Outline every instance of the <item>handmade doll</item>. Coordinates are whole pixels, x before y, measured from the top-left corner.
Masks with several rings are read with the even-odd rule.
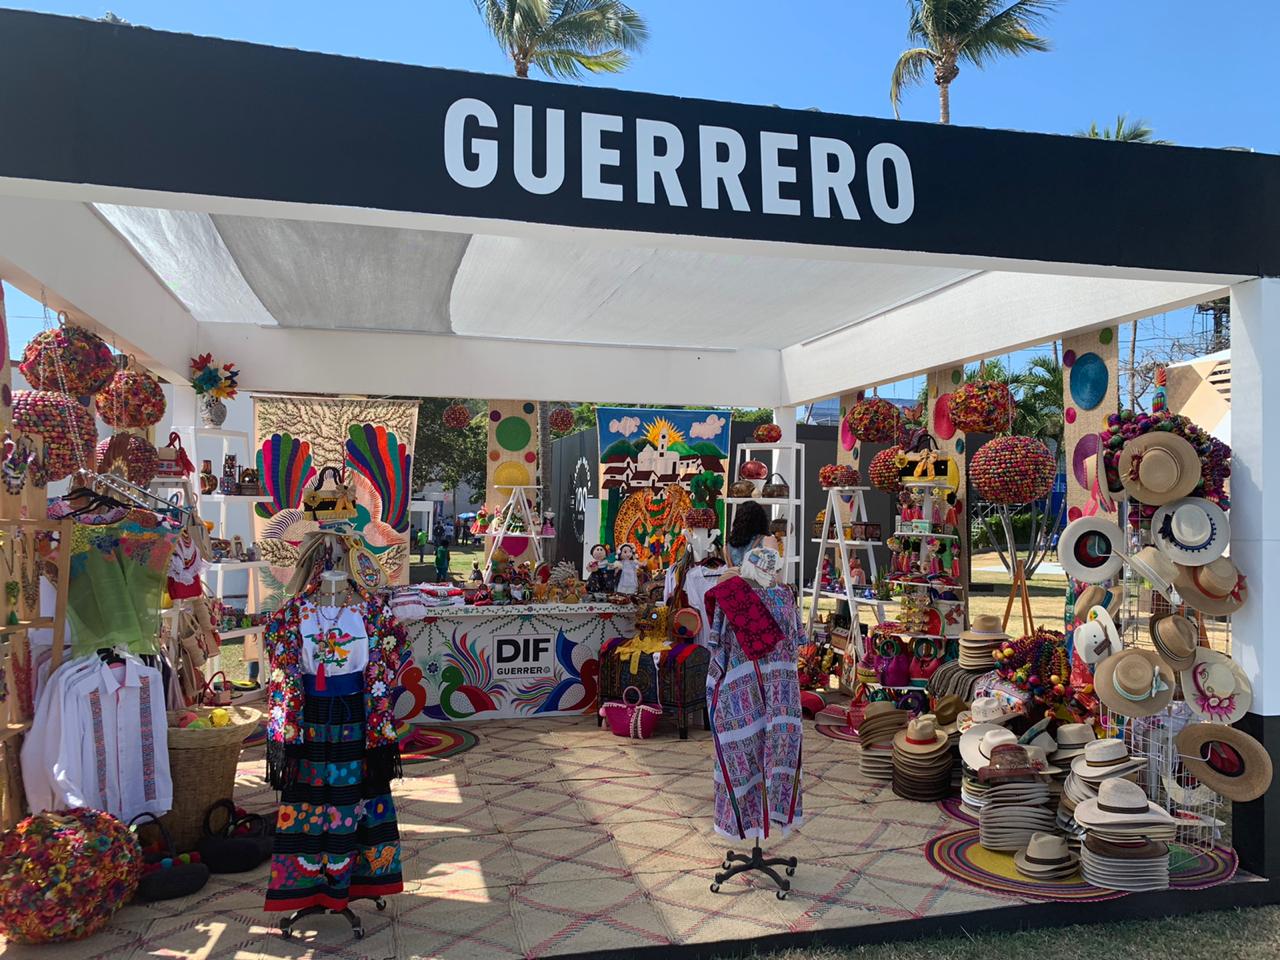
[[[605,594],[614,592],[617,586],[619,574],[615,564],[609,563],[608,548],[602,544],[596,544],[590,551],[591,560],[586,565],[586,574],[587,592],[594,594]]]
[[[858,586],[866,586],[866,574],[861,564],[860,558],[855,556],[851,560],[851,567],[849,575],[851,584]]]
[[[634,547],[628,543],[624,543],[618,547],[616,567],[620,570],[615,590],[619,593],[628,595],[635,594],[639,586],[639,563],[636,557]]]

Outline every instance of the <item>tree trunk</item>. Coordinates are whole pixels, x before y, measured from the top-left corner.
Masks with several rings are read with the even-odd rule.
[[[517,77],[522,78],[528,78],[529,72],[529,62],[521,59],[516,59],[515,64],[515,72]]]
[[[1130,410],[1136,409],[1137,374],[1136,367],[1136,346],[1138,335],[1138,321],[1136,318],[1131,325],[1131,339],[1129,355],[1129,402],[1128,406]]]
[[[950,112],[949,81],[939,84],[940,123],[945,124],[950,124]]]

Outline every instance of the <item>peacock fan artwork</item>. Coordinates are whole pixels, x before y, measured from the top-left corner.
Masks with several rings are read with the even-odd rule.
[[[626,542],[635,547],[637,558],[655,573],[671,564],[684,550],[683,519],[690,508],[711,507],[723,523],[723,502],[729,456],[732,411],[726,410],[703,410],[597,407],[600,456],[601,519],[600,542],[615,548]]]

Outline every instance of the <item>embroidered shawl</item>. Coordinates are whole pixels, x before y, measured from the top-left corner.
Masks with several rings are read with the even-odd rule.
[[[735,631],[735,635],[749,660],[757,660],[764,656],[784,639],[783,631],[765,604],[756,588],[740,576],[722,581],[706,593],[705,601],[708,617],[713,619],[718,606]]]
[[[279,791],[296,777],[297,760],[304,751],[303,707],[305,698],[301,651],[300,611],[314,590],[310,589],[286,602],[271,618],[264,631],[264,643],[271,662],[268,690],[267,751],[269,781]],[[369,647],[364,683],[366,738],[366,772],[370,779],[389,779],[402,775],[393,708],[393,693],[402,667],[412,662],[412,646],[406,632],[390,610],[388,599],[371,594],[360,601]]]

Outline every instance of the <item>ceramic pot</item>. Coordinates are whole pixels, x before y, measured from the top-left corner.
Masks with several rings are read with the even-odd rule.
[[[202,397],[201,408],[203,424],[208,427],[217,428],[222,426],[227,416],[227,407],[221,400],[207,395]]]

